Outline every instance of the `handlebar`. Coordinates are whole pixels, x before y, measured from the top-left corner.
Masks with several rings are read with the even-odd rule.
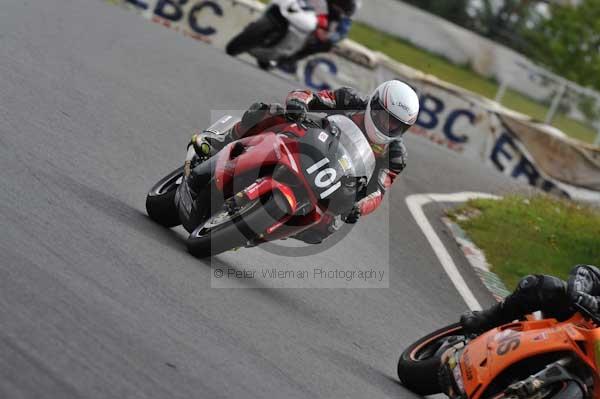
[[[596,325],[600,326],[600,316],[594,314],[582,305],[578,303],[574,303],[573,306],[577,311],[581,313],[584,317],[589,319],[595,323]]]

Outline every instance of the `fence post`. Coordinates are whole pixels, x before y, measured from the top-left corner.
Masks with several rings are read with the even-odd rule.
[[[507,85],[506,80],[502,80],[495,97],[495,101],[498,103],[501,103],[503,98],[505,94],[507,89]]]
[[[560,87],[552,102],[551,106],[547,114],[545,119],[545,123],[550,125],[556,113],[561,100],[567,88],[567,84],[566,82],[562,82]]]

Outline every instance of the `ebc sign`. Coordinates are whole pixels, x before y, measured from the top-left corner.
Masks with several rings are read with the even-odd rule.
[[[153,10],[154,15],[174,23],[179,22],[186,17],[187,24],[192,32],[205,36],[210,36],[216,34],[217,30],[213,26],[199,24],[198,19],[202,13],[209,13],[219,17],[223,17],[223,8],[217,3],[213,1],[201,1],[193,3],[188,0],[157,0]],[[145,10],[149,8],[150,0],[125,0],[129,3],[141,9]]]
[[[463,144],[468,142],[469,138],[466,134],[462,133],[460,127],[466,124],[470,127],[474,126],[476,118],[475,113],[468,109],[456,109],[448,110],[445,103],[442,99],[431,94],[427,93],[420,96],[420,112],[416,124],[424,129],[433,131],[440,130],[448,140],[454,143]]]

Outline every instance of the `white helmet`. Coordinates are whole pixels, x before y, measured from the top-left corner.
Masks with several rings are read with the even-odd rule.
[[[405,83],[397,80],[391,80],[380,85],[374,92],[369,101],[365,116],[365,125],[368,137],[372,143],[384,145],[389,143],[398,138],[416,122],[419,111],[419,100],[417,95],[413,89]]]

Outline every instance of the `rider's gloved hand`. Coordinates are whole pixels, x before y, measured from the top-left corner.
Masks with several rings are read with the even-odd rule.
[[[308,107],[307,104],[297,99],[291,99],[287,101],[285,111],[285,115],[289,120],[298,122],[304,120],[308,111]]]
[[[594,314],[598,314],[600,309],[599,298],[588,294],[587,293],[579,292],[577,295],[576,303],[582,306],[589,311]]]
[[[567,294],[571,302],[571,303],[581,305],[589,311],[598,314],[600,310],[600,297],[593,296],[592,293],[596,293],[598,284],[599,284],[596,269],[588,265],[578,265],[571,271],[567,286]]]
[[[352,209],[344,218],[344,222],[348,224],[353,224],[357,223],[361,215],[360,209],[359,206],[355,205]]]

